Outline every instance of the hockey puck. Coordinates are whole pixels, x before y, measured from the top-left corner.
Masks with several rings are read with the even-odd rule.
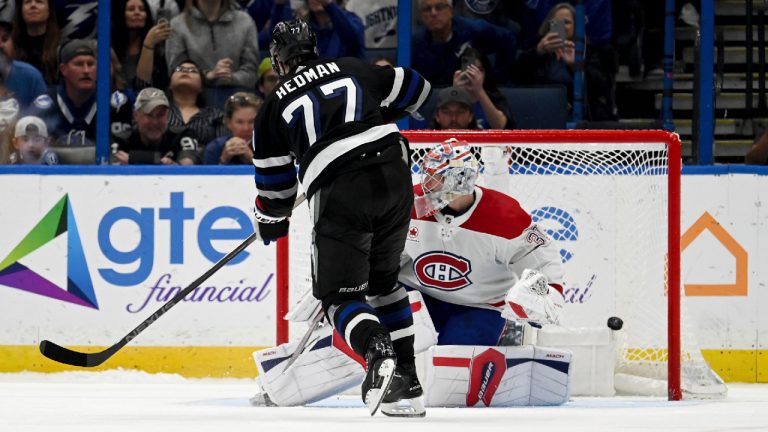
[[[610,317],[607,322],[607,326],[611,329],[617,331],[617,330],[621,330],[623,326],[623,321],[621,318],[617,317]]]

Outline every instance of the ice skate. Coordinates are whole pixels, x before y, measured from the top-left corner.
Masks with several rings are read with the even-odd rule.
[[[367,405],[371,416],[375,414],[388,390],[395,374],[396,358],[389,335],[381,334],[375,334],[369,341],[365,357],[367,365],[367,373],[362,385],[362,394],[364,403]]]
[[[423,391],[417,376],[415,365],[411,364],[397,366],[395,372],[392,382],[387,393],[384,397],[381,404],[381,410],[384,415],[395,417],[424,417],[426,413],[422,399]]]

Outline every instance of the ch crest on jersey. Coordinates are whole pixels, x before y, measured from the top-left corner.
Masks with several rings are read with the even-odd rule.
[[[454,291],[462,289],[472,284],[472,281],[468,277],[472,270],[470,261],[463,257],[446,252],[436,252],[434,251],[423,254],[414,260],[413,266],[415,274],[421,284],[425,286],[448,291]]]

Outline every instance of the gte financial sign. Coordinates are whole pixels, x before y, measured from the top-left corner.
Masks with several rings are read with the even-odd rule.
[[[137,286],[146,282],[152,274],[155,262],[156,223],[168,223],[169,239],[160,239],[169,243],[169,264],[184,264],[185,245],[189,246],[184,237],[185,224],[197,223],[197,246],[200,253],[213,264],[227,254],[213,248],[213,242],[219,240],[244,240],[254,231],[250,216],[236,207],[222,206],[213,208],[197,219],[195,208],[184,206],[184,192],[170,192],[168,207],[148,207],[134,208],[122,206],[109,209],[99,222],[97,236],[99,249],[106,259],[121,266],[117,268],[103,267],[96,270],[107,283],[118,286]],[[71,201],[66,194],[49,210],[9,254],[0,263],[0,285],[23,290],[67,302],[98,309],[98,303],[91,279],[87,258],[95,256],[83,248]],[[26,256],[65,233],[67,234],[67,257],[67,274],[65,287],[57,286],[20,262]],[[238,302],[263,301],[271,291],[267,288],[274,276],[270,272],[263,281],[249,287],[243,278],[237,286],[219,287],[204,285],[199,292],[188,295],[185,301]],[[153,302],[166,302],[182,289],[172,282],[170,273],[163,273],[153,282],[144,301],[126,305],[127,312],[137,313]],[[113,231],[114,226],[127,223],[135,225],[139,232],[139,242],[127,250]],[[250,254],[244,251],[230,261],[229,265],[242,263]],[[222,219],[229,221],[228,228],[214,227]]]

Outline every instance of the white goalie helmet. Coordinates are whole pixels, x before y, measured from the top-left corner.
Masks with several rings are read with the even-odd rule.
[[[415,198],[415,209],[418,217],[427,217],[432,215],[448,205],[455,198],[472,193],[478,176],[479,164],[467,142],[452,138],[432,147],[424,157],[421,164],[421,184],[423,195]]]

